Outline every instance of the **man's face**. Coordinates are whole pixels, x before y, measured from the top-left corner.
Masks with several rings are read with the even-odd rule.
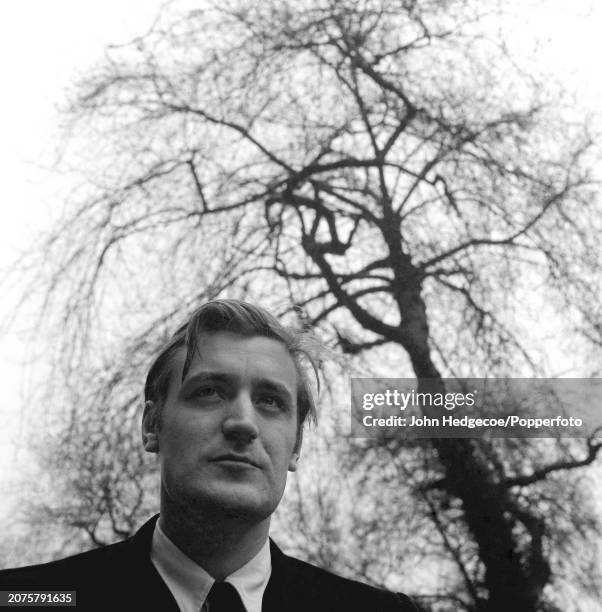
[[[288,471],[296,468],[295,446],[297,431],[297,371],[293,359],[280,341],[259,336],[247,337],[227,332],[203,333],[198,342],[199,349],[183,382],[181,376],[185,353],[182,347],[173,368],[168,394],[161,411],[160,428],[155,430],[161,464],[163,495],[180,505],[216,510],[231,515],[263,520],[273,512],[282,497]],[[146,418],[144,427],[150,427]]]

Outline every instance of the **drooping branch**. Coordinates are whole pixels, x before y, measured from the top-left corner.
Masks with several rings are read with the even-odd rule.
[[[602,442],[593,441],[593,436],[588,439],[587,446],[587,454],[583,459],[560,460],[533,471],[531,474],[522,475],[506,478],[504,482],[505,486],[509,488],[518,486],[522,487],[537,483],[543,480],[549,475],[556,472],[572,470],[592,464],[596,459],[602,446]]]

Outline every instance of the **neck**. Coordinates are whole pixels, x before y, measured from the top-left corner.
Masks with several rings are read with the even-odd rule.
[[[268,536],[270,521],[269,517],[253,524],[241,517],[228,517],[213,511],[195,508],[176,507],[162,496],[161,503],[160,526],[168,538],[185,554],[218,581],[222,580],[244,565],[256,555],[264,544]]]

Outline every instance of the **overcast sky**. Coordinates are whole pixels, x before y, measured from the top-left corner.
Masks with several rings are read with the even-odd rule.
[[[146,30],[161,3],[157,0],[105,0],[101,2],[69,0],[31,0],[25,3],[4,3],[0,13],[0,70],[3,94],[0,100],[0,160],[2,169],[0,223],[0,270],[4,270],[19,252],[32,243],[36,231],[47,226],[61,205],[60,194],[65,187],[60,177],[50,177],[40,169],[48,161],[56,141],[57,105],[65,100],[65,92],[77,71],[83,70],[98,58],[107,44],[123,42]],[[547,70],[575,89],[581,102],[601,117],[602,77],[598,61],[602,54],[602,9],[599,2],[594,10],[588,10],[590,0],[552,0],[536,3],[541,7],[534,10],[529,2],[515,0],[525,18],[544,43],[540,55]],[[23,359],[21,345],[17,337],[5,335],[0,337],[0,376],[3,394],[0,409],[0,486],[21,462],[26,461],[24,434],[21,424],[23,388],[29,385],[20,363]],[[510,42],[521,47],[529,28],[525,28]],[[11,300],[5,289],[1,299]]]
[[[31,0],[23,3],[4,3],[0,11],[0,71],[3,93],[0,97],[0,163],[1,171],[0,246],[0,278],[19,253],[34,243],[36,233],[48,225],[61,207],[61,193],[68,188],[63,179],[43,170],[53,159],[52,153],[56,145],[58,118],[57,106],[64,103],[66,92],[76,73],[83,70],[101,56],[106,45],[124,42],[147,29],[162,2],[158,0],[88,0],[84,2],[77,0]],[[0,338],[0,381],[3,392],[0,407],[0,492],[16,469],[28,461],[26,450],[26,433],[23,427],[24,402],[31,379],[29,368],[21,366],[26,359],[22,344],[16,335],[3,334]],[[1,312],[6,311],[2,306],[13,301],[3,285]],[[0,513],[6,508],[0,493]]]

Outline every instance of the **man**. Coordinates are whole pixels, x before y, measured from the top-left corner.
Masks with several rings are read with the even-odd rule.
[[[158,455],[161,469],[160,515],[147,522],[130,540],[43,565],[0,572],[0,590],[76,591],[78,609],[155,610],[193,612],[331,611],[350,610],[405,612],[415,609],[408,598],[348,580],[283,554],[268,536],[270,519],[284,492],[287,474],[298,466],[304,422],[315,417],[315,407],[303,359],[313,363],[303,347],[302,335],[287,329],[265,310],[237,300],[215,300],[200,307],[176,334],[151,365],[146,382],[142,437],[145,450]]]

